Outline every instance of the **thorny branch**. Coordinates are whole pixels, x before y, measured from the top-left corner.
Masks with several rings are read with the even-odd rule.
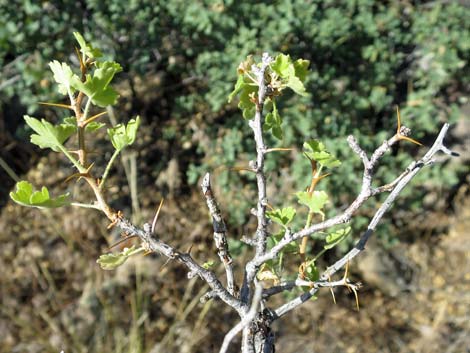
[[[320,280],[324,282],[343,267],[364,250],[368,240],[375,230],[379,222],[403,189],[422,168],[434,162],[434,155],[440,151],[451,156],[457,155],[444,146],[443,141],[446,134],[449,128],[449,124],[444,124],[440,132],[433,145],[429,150],[420,160],[412,162],[407,168],[398,181],[394,182],[395,186],[384,202],[377,211],[369,224],[367,229],[356,244],[354,248],[329,268],[321,275]],[[372,175],[373,168],[380,157],[388,148],[383,146],[394,140],[396,135],[375,151],[370,160],[366,160],[363,152],[352,137],[347,138],[352,148],[363,160],[365,172],[364,171],[363,188],[361,195],[364,191],[364,186],[367,186],[367,194],[372,195],[374,190],[370,186],[370,181],[366,182]],[[300,305],[312,297],[319,290],[318,286],[305,293],[278,308],[272,312],[272,320],[279,318]],[[360,197],[353,202],[354,204]],[[340,217],[344,217],[343,213]]]
[[[134,235],[140,238],[146,250],[164,255],[170,259],[174,259],[184,264],[190,271],[188,277],[198,276],[206,282],[220,299],[237,311],[242,318],[248,310],[247,306],[228,292],[217,278],[213,272],[202,267],[193,259],[189,253],[183,253],[154,237],[151,232],[151,225],[147,223],[145,224],[143,230],[136,227],[127,220],[119,216],[116,221],[116,225],[124,232],[132,236]]]
[[[266,252],[267,227],[266,208],[267,203],[266,186],[266,179],[264,171],[264,163],[266,151],[266,147],[264,142],[262,129],[263,121],[263,108],[266,97],[267,89],[265,79],[265,74],[266,70],[273,59],[267,53],[263,53],[261,67],[253,65],[252,70],[255,73],[258,85],[258,95],[255,103],[256,107],[255,118],[249,121],[249,125],[253,131],[256,147],[256,154],[257,152],[256,162],[252,162],[250,166],[255,170],[257,183],[258,195],[257,211],[256,212],[258,223],[255,237],[256,247],[255,258],[246,265],[245,274],[240,296],[241,300],[245,303],[249,303],[250,291],[250,287],[252,283],[260,264],[254,264],[253,260],[262,255]]]
[[[204,177],[201,185],[202,191],[206,199],[206,201],[212,220],[214,233],[213,234],[216,248],[217,248],[218,255],[225,268],[227,279],[227,290],[231,295],[235,295],[236,290],[235,289],[232,259],[231,255],[229,251],[226,233],[227,233],[226,226],[221,214],[217,203],[212,191],[209,172]]]

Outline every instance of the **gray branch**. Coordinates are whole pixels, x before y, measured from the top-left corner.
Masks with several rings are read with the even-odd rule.
[[[261,67],[253,65],[252,70],[256,77],[258,85],[258,94],[256,106],[255,118],[249,121],[249,125],[253,131],[256,147],[256,162],[251,163],[256,175],[258,194],[258,198],[256,215],[258,221],[255,239],[256,245],[255,258],[263,255],[266,251],[267,228],[266,209],[267,202],[266,185],[266,179],[264,171],[264,161],[266,152],[266,148],[263,137],[262,124],[263,126],[263,108],[266,97],[266,91],[265,74],[266,70],[273,59],[267,53],[263,53]],[[250,286],[257,272],[258,265],[254,265],[252,260],[246,266],[244,279],[240,295],[241,300],[245,303],[248,303],[250,298]]]
[[[143,229],[138,228],[125,218],[118,218],[116,221],[116,225],[124,232],[130,236],[136,236],[140,238],[146,250],[159,253],[171,259],[177,260],[186,266],[189,270],[188,276],[192,277],[196,275],[208,283],[212,290],[223,301],[228,305],[236,310],[242,318],[250,308],[238,299],[229,293],[224,287],[213,272],[202,267],[193,259],[189,253],[182,253],[171,246],[153,237],[151,233],[151,224],[145,223]]]
[[[377,211],[369,224],[367,229],[361,237],[353,249],[325,271],[320,277],[320,281],[324,282],[328,280],[361,252],[363,251],[368,240],[375,230],[379,222],[383,217],[386,211],[390,209],[393,203],[403,189],[422,168],[433,163],[434,155],[440,151],[451,156],[457,155],[444,146],[443,141],[446,134],[449,128],[449,124],[445,124],[442,128],[432,147],[429,150],[420,160],[411,163],[406,170],[400,177],[393,189],[384,202]],[[314,287],[308,292],[304,293],[298,297],[281,306],[273,312],[273,320],[279,318],[311,298],[319,289],[319,287]],[[370,161],[376,160],[377,161],[381,152],[376,152],[379,150],[384,150],[379,147],[373,155]],[[370,183],[369,185],[369,194],[370,192]]]
[[[232,262],[233,262],[228,246],[226,232],[227,234],[226,226],[215,198],[212,191],[209,172],[204,177],[201,185],[202,191],[206,199],[206,201],[212,220],[214,233],[213,235],[218,255],[225,268],[227,280],[227,288],[229,293],[234,296],[236,295]]]

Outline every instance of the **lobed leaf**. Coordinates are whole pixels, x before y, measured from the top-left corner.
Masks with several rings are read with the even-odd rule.
[[[269,238],[268,236],[268,247],[270,250],[273,246],[277,245],[284,235],[284,231],[282,231],[278,233],[270,236]],[[282,249],[282,253],[297,253],[299,249],[298,244],[295,242],[297,241],[293,241],[288,244]]]
[[[323,215],[322,209],[328,200],[328,194],[324,191],[313,191],[312,193],[305,191],[302,192],[298,192],[294,195],[296,195],[299,203],[309,207],[310,212],[311,212]]]
[[[313,140],[306,141],[303,145],[303,153],[308,159],[313,160],[317,162],[322,166],[328,168],[333,168],[338,166],[342,163],[337,159],[329,152],[326,149],[324,144],[318,140],[312,139]]]
[[[280,140],[282,140],[283,136],[282,125],[282,119],[278,112],[276,105],[273,100],[272,108],[272,112],[268,113],[265,118],[265,121],[263,127],[263,131],[267,131],[271,130],[274,137],[275,137]]]
[[[138,115],[135,119],[131,119],[126,125],[122,124],[119,124],[112,128],[109,128],[107,131],[113,145],[116,150],[120,151],[127,146],[132,145],[135,141],[138,128],[140,124],[140,118]]]
[[[72,78],[71,82],[74,88],[82,92],[89,97],[95,105],[102,107],[115,104],[119,96],[115,90],[111,87],[109,85],[115,74],[122,71],[122,67],[117,63],[112,61],[96,62],[97,67],[93,73],[93,76],[87,73],[85,82],[82,82],[76,75]]]
[[[314,260],[310,260],[312,261],[308,261],[305,266],[304,273],[305,277],[310,281],[314,282],[318,280],[320,276],[319,270],[318,269],[316,265]]]
[[[82,35],[78,32],[73,32],[73,34],[78,42],[81,49],[80,50],[84,55],[92,59],[94,59],[98,58],[102,56],[102,52],[97,48],[94,47],[86,42]]]
[[[32,117],[25,115],[24,118],[28,126],[31,127],[36,134],[31,134],[31,142],[37,145],[41,148],[50,148],[56,152],[58,152],[63,148],[63,144],[70,136],[76,132],[76,127],[68,123],[63,123],[58,125],[54,125],[50,123],[43,119],[40,121]]]
[[[129,257],[133,255],[141,252],[144,250],[142,247],[136,249],[135,245],[130,248],[124,248],[120,253],[116,253],[102,254],[96,262],[98,263],[103,270],[113,270],[119,266],[125,263]]]
[[[287,208],[277,209],[272,211],[268,211],[267,210],[266,215],[268,218],[284,227],[286,227],[293,219],[295,217],[296,211],[293,207],[285,207]]]
[[[61,63],[55,59],[54,61],[50,62],[49,65],[54,75],[54,79],[58,84],[58,89],[59,93],[65,95],[74,93],[74,88],[72,84],[72,81],[76,80],[80,81],[77,75],[75,75],[70,67],[65,63]]]
[[[42,209],[51,208],[55,208],[67,205],[71,204],[70,203],[69,193],[61,195],[56,198],[50,198],[49,192],[47,188],[43,186],[40,191],[34,191],[32,184],[26,181],[21,181],[16,184],[16,191],[10,193],[10,198],[15,202],[21,205],[31,207],[36,207]]]
[[[341,242],[349,235],[351,231],[351,227],[347,226],[349,227],[342,228],[331,232],[326,236],[326,243],[324,246],[325,249],[330,249],[334,247]]]

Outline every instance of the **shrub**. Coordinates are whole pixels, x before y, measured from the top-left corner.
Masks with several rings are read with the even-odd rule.
[[[239,332],[243,332],[242,352],[274,352],[275,340],[271,327],[272,323],[310,299],[322,288],[346,287],[355,294],[357,307],[360,284],[351,282],[348,276],[349,262],[362,252],[381,219],[406,185],[424,168],[434,163],[436,153],[454,154],[442,144],[450,124],[444,124],[433,145],[423,157],[412,162],[388,183],[377,187],[372,183],[376,170],[384,155],[399,141],[421,144],[410,137],[411,129],[401,125],[400,113],[397,107],[398,126],[395,133],[379,145],[369,156],[352,134],[346,139],[352,151],[363,163],[363,173],[359,193],[349,206],[329,218],[324,211],[330,193],[320,189],[323,180],[342,164],[319,139],[310,139],[304,142],[301,154],[308,164],[309,184],[306,190],[300,189],[295,195],[298,203],[293,204],[279,197],[273,203],[267,191],[268,170],[265,166],[267,154],[292,151],[291,148],[271,147],[265,135],[282,141],[289,122],[284,122],[278,107],[287,90],[304,97],[308,95],[304,83],[307,78],[309,61],[304,59],[293,60],[289,55],[279,54],[273,58],[265,52],[259,61],[250,56],[239,65],[237,82],[229,100],[237,97],[244,121],[252,131],[255,155],[243,169],[253,174],[256,182],[256,206],[252,212],[257,218],[257,229],[253,236],[243,238],[244,242],[254,250],[254,256],[243,265],[243,282],[238,284],[235,279],[232,255],[228,245],[227,229],[213,192],[209,172],[203,178],[202,189],[214,227],[214,244],[226,274],[226,285],[222,284],[212,267],[212,260],[200,265],[189,252],[182,252],[157,236],[155,229],[162,202],[152,222],[140,227],[134,224],[119,210],[114,210],[107,200],[106,183],[112,164],[121,151],[135,142],[140,122],[139,116],[126,123],[107,128],[109,140],[116,150],[101,173],[90,159],[87,143],[94,133],[106,125],[98,121],[107,111],[92,114],[92,107],[101,108],[117,103],[118,94],[110,85],[113,77],[123,69],[117,62],[104,59],[100,50],[88,43],[77,31],[75,36],[80,48],[77,52],[79,73],[66,63],[55,60],[49,63],[59,93],[67,97],[70,103],[44,103],[73,112],[74,116],[55,124],[25,115],[25,122],[34,131],[30,141],[41,148],[63,153],[76,171],[68,179],[84,180],[93,192],[96,200],[88,204],[77,202],[67,194],[52,197],[46,186],[36,191],[28,181],[19,181],[10,197],[21,205],[40,208],[53,208],[69,206],[97,209],[110,221],[109,227],[118,227],[125,235],[125,240],[135,237],[140,240],[140,247],[125,248],[120,252],[101,255],[97,261],[104,270],[111,270],[121,265],[130,257],[142,253],[158,253],[183,264],[187,269],[189,278],[198,276],[210,286],[211,291],[203,296],[203,300],[219,299],[239,313],[240,321],[226,335],[219,351],[226,352],[231,341]],[[341,258],[324,270],[316,263],[319,257],[345,240],[351,232],[351,228],[345,225],[368,199],[380,194],[386,195],[354,247]],[[294,296],[278,307],[272,307],[269,300],[273,295],[291,291]],[[298,256],[299,269],[292,274],[284,266],[285,258],[293,259]],[[308,240],[321,244],[322,250],[312,256],[306,252]],[[293,222],[301,206],[307,211],[300,227]],[[72,134],[77,136],[75,154],[65,145]],[[345,267],[342,279],[333,281],[331,277]]]

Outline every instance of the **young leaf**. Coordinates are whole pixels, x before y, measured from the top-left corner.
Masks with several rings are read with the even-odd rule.
[[[61,195],[56,198],[50,198],[49,192],[47,188],[43,186],[40,191],[34,191],[32,184],[26,181],[21,181],[16,184],[16,191],[10,193],[10,198],[15,202],[24,206],[32,207],[36,207],[42,209],[51,208],[55,208],[63,206],[70,204],[69,193]]]
[[[85,130],[87,132],[93,132],[105,126],[106,126],[106,124],[95,121],[92,122],[86,125]],[[73,127],[76,131],[77,128],[76,123],[76,118],[74,117],[67,117],[63,119],[63,123],[61,124]]]
[[[127,146],[132,145],[136,139],[136,135],[140,122],[140,118],[138,115],[136,119],[132,119],[128,122],[126,126],[122,124],[119,124],[114,127],[107,130],[113,145],[116,150],[120,151]]]
[[[203,263],[202,267],[207,270],[211,269],[215,264],[216,263],[212,260],[210,260],[208,261],[204,263]]]
[[[268,218],[284,227],[286,227],[293,219],[295,217],[296,211],[293,207],[286,207],[288,208],[277,209],[272,211],[268,211],[267,210],[266,215]]]
[[[301,59],[293,62],[289,55],[281,54],[276,57],[274,61],[271,65],[271,69],[278,75],[282,78],[283,85],[288,87],[298,94],[304,96],[308,95],[304,86],[303,83],[306,77],[309,61]]]
[[[291,59],[289,55],[282,54],[278,54],[275,59],[271,65],[271,69],[282,78],[288,78],[291,76],[295,75],[295,70]]]
[[[80,46],[81,50],[80,51],[86,56],[92,59],[95,59],[101,57],[102,55],[101,51],[99,49],[95,48],[86,42],[82,35],[78,32],[72,32]]]
[[[295,76],[297,76],[298,77],[300,81],[304,82],[308,73],[308,67],[310,63],[309,60],[299,59],[294,62]]]
[[[95,121],[92,122],[86,125],[85,130],[88,132],[93,132],[98,130],[105,126],[106,126],[106,124]]]
[[[41,148],[50,148],[56,152],[61,151],[61,147],[63,150],[63,144],[71,135],[75,133],[76,127],[69,124],[65,123],[55,126],[43,119],[40,121],[37,119],[25,115],[24,118],[28,126],[29,126],[37,133],[31,135],[31,142],[37,145]]]
[[[319,270],[318,269],[315,264],[315,261],[313,260],[306,262],[305,267],[304,274],[307,280],[314,282],[318,280],[320,276]]]
[[[328,152],[325,147],[323,143],[317,140],[314,139],[307,141],[303,144],[303,153],[308,159],[313,160],[317,162],[324,167],[329,168],[333,168],[340,165],[342,163]]]
[[[306,91],[305,87],[302,82],[297,76],[293,75],[291,76],[290,76],[287,82],[287,87],[291,88],[293,91],[299,95],[304,96],[308,96],[308,94]]]
[[[284,234],[284,231],[279,232],[279,233],[272,235],[268,237],[268,248],[270,249],[274,246],[279,243],[279,241],[283,238]],[[299,247],[296,241],[292,241],[283,248],[282,252],[285,253],[297,253],[299,249]]]
[[[272,108],[272,112],[268,113],[265,118],[265,121],[263,127],[263,131],[267,131],[272,130],[272,132],[273,136],[280,140],[282,140],[283,136],[282,127],[281,128],[282,123],[282,119],[278,112],[276,105],[273,100]]]
[[[312,193],[306,192],[298,192],[294,195],[296,195],[299,203],[309,207],[310,212],[317,213],[323,215],[325,214],[321,211],[328,200],[328,194],[324,191],[315,191]]]
[[[71,94],[75,91],[74,90],[71,82],[75,79],[80,81],[78,77],[73,72],[69,66],[65,63],[61,63],[55,60],[51,62],[50,61],[49,65],[54,75],[55,80],[58,84],[58,92],[64,95]]]
[[[114,254],[113,253],[101,255],[97,261],[97,262],[103,270],[112,270],[116,268],[126,262],[129,257],[135,254],[142,252],[144,249],[141,247],[136,249],[135,245],[130,248],[124,248],[122,252]]]
[[[326,243],[324,246],[325,249],[330,249],[334,247],[341,242],[350,234],[351,228],[351,227],[347,226],[349,227],[342,228],[329,233],[326,237]]]
[[[243,74],[239,74],[238,77],[234,90],[232,91],[228,97],[228,102],[230,103],[237,94],[243,89],[244,85],[246,85]]]
[[[111,87],[109,85],[115,74],[123,70],[119,63],[108,61],[96,63],[97,68],[93,73],[93,77],[87,73],[85,82],[83,82],[76,76],[72,78],[71,82],[74,88],[81,91],[89,97],[95,105],[102,107],[115,104],[119,96],[115,90]]]

